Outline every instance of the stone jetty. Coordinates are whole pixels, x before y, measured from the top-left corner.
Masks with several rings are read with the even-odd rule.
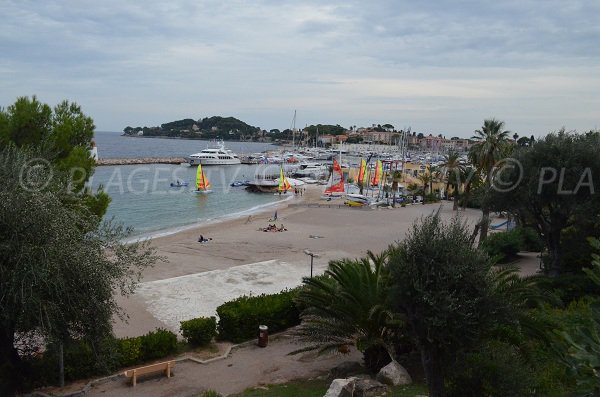
[[[148,164],[174,164],[189,163],[185,158],[177,157],[175,158],[139,158],[117,159],[98,159],[96,164],[99,166],[112,165],[125,165]]]

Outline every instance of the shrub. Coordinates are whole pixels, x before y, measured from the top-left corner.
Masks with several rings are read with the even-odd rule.
[[[141,339],[142,356],[144,360],[150,360],[165,357],[176,352],[177,348],[177,337],[173,332],[159,328],[140,337]]]
[[[297,290],[285,290],[277,294],[253,296],[243,296],[223,304],[216,309],[219,317],[218,332],[221,339],[237,343],[257,337],[258,325],[264,324],[268,326],[270,332],[278,332],[300,323],[299,311],[293,299],[297,294]]]
[[[210,389],[206,391],[200,396],[203,397],[221,397],[221,396],[217,391]]]
[[[128,338],[118,339],[117,345],[119,357],[119,365],[122,367],[126,367],[130,366],[135,365],[142,361],[143,356],[142,351],[142,337],[134,337],[132,338]]]
[[[215,317],[202,317],[180,322],[182,334],[189,344],[196,346],[202,346],[208,344],[216,334],[216,321]]]
[[[497,341],[488,341],[476,351],[462,355],[454,366],[451,366],[451,371],[449,375],[448,392],[448,397],[464,397],[467,390],[470,396],[491,396],[514,397],[543,395],[549,396],[548,391],[540,392],[540,383],[537,377],[541,375],[528,363],[516,347]]]
[[[541,252],[544,247],[544,243],[538,234],[533,228],[529,227],[520,227],[516,229],[520,235],[521,239],[521,243],[520,250],[522,251],[537,252]]]
[[[501,263],[506,263],[516,256],[520,249],[521,245],[521,234],[517,229],[508,231],[496,233],[489,235],[483,243],[482,246],[483,251],[487,253],[490,257],[495,258]]]

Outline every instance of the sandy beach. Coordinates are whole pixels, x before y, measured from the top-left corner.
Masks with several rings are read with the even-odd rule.
[[[154,239],[151,243],[156,247],[158,255],[165,257],[167,261],[146,270],[137,292],[129,299],[119,298],[119,302],[129,317],[127,322],[116,320],[114,327],[117,337],[141,335],[159,326],[178,332],[180,321],[200,316],[214,315],[215,308],[223,302],[244,294],[272,293],[301,284],[302,278],[310,275],[310,256],[306,255],[306,249],[318,255],[314,260],[314,274],[322,273],[330,260],[361,257],[369,250],[378,253],[392,243],[402,239],[414,220],[441,208],[442,218],[449,219],[457,213],[452,211],[452,202],[391,208],[364,209],[345,207],[340,200],[330,202],[319,200],[323,186],[308,186],[305,195],[285,202],[278,209],[277,226],[285,225],[286,232],[265,232],[258,230],[268,225],[275,210],[266,211],[252,216],[251,223],[246,217],[186,230],[175,234]],[[480,210],[467,210],[458,212],[470,225],[480,218]],[[205,243],[197,242],[200,235],[213,239]]]

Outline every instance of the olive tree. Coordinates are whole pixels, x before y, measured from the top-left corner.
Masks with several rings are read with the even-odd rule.
[[[100,224],[99,220],[68,187],[71,177],[33,152],[11,147],[0,149],[0,266],[0,396],[12,396],[20,388],[24,350],[31,350],[32,345],[63,341],[72,337],[89,337],[97,340],[111,334],[112,330],[111,320],[114,314],[122,314],[115,300],[115,294],[131,295],[144,269],[157,259],[147,243],[124,244],[122,241],[129,231],[109,223]]]

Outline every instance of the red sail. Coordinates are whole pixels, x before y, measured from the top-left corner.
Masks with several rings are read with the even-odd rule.
[[[334,158],[333,162],[333,166],[332,173],[324,193],[342,193],[345,191],[344,178],[343,173],[340,166]]]

